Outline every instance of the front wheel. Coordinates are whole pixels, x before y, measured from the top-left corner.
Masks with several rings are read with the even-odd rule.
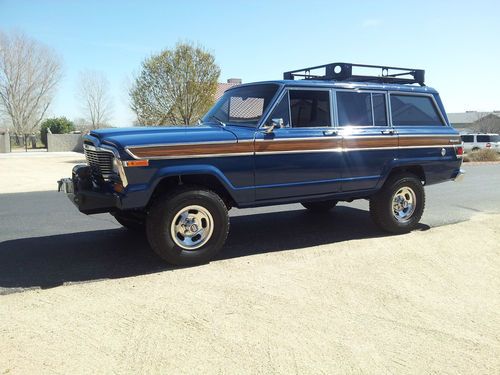
[[[170,264],[179,265],[193,265],[205,263],[211,260],[223,246],[227,237],[229,229],[229,219],[226,206],[220,197],[215,193],[201,187],[183,187],[167,193],[155,201],[150,210],[146,223],[146,231],[149,242],[152,248],[159,256]]]
[[[382,230],[396,234],[407,233],[414,229],[418,224],[423,214],[425,203],[425,194],[423,186],[419,178],[412,174],[401,174],[389,178],[379,192],[370,199],[370,211],[372,219]]]

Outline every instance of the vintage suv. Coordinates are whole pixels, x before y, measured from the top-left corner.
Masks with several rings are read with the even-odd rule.
[[[332,209],[338,201],[369,199],[371,216],[380,229],[394,233],[404,233],[414,229],[423,214],[425,199],[423,186],[457,179],[463,175],[461,168],[463,148],[459,133],[450,126],[438,92],[424,85],[424,70],[341,63],[334,63],[284,73],[284,80],[239,85],[227,90],[196,126],[119,128],[96,130],[84,137],[84,149],[88,165],[78,165],[73,168],[72,177],[59,180],[59,186],[84,214],[110,212],[123,227],[145,230],[152,249],[167,262],[179,265],[199,264],[211,260],[225,243],[229,229],[228,210],[232,207],[242,208],[299,202],[310,211],[320,212]]]

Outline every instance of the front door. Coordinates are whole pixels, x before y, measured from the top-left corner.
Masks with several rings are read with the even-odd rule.
[[[283,119],[284,128],[276,128],[271,132],[267,133],[263,130],[258,131],[255,138],[255,167],[256,197],[258,201],[306,196],[322,195],[339,192],[341,187],[342,161],[342,137],[338,136],[333,124],[332,118],[330,90],[326,89],[308,90],[302,89],[286,89],[265,124],[270,124],[273,119]]]

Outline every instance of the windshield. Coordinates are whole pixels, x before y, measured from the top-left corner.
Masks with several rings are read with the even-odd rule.
[[[207,113],[202,119],[203,122],[217,122],[225,124],[231,124],[255,127],[258,123],[279,88],[278,84],[256,84],[256,85],[240,87],[228,90]]]

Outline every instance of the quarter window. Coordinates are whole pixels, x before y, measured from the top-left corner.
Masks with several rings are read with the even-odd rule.
[[[292,127],[326,127],[331,126],[329,91],[297,90],[290,90],[289,93],[290,103],[291,123]]]
[[[290,125],[289,106],[288,93],[285,93],[285,94],[281,100],[275,107],[268,118],[267,122],[269,125],[272,121],[272,119],[276,119],[279,118],[283,119],[283,123],[285,127],[289,127]]]
[[[385,94],[378,93],[354,92],[340,91],[337,94],[337,102],[339,126],[387,126],[387,116],[386,109]]]
[[[393,125],[398,126],[439,126],[444,124],[437,111],[430,97],[425,96],[405,95],[397,95],[391,94],[390,98],[391,102],[392,118]]]
[[[462,141],[467,143],[471,143],[474,142],[474,136],[472,135],[465,135],[461,136]]]

